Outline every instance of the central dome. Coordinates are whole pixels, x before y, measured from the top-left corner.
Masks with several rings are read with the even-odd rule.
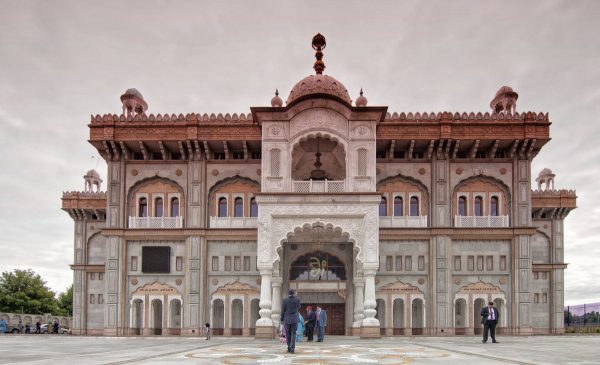
[[[343,84],[331,76],[320,74],[308,76],[298,82],[292,89],[286,101],[288,107],[289,106],[299,101],[303,100],[312,95],[325,95],[330,96],[350,106],[351,106],[352,102],[347,90]]]

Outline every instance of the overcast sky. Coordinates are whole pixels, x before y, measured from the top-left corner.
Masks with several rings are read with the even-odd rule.
[[[566,304],[600,301],[598,259],[600,255],[600,173],[600,121],[600,1],[396,1],[382,2],[354,1],[227,1],[10,1],[0,0],[0,271],[29,267],[40,274],[55,291],[62,291],[72,282],[73,220],[60,209],[60,197],[64,190],[83,190],[83,173],[96,166],[97,152],[88,142],[90,114],[121,113],[119,97],[125,89],[135,87],[142,92],[152,113],[248,113],[250,106],[267,106],[277,87],[285,100],[293,84],[312,72],[311,37],[319,31],[327,37],[326,72],[344,83],[354,100],[362,86],[371,105],[388,105],[391,112],[488,111],[491,98],[500,86],[509,85],[519,93],[517,111],[550,112],[552,140],[533,161],[533,176],[546,166],[556,173],[556,188],[577,189],[579,208],[569,214],[565,224]],[[105,178],[106,166],[102,161],[97,168]]]

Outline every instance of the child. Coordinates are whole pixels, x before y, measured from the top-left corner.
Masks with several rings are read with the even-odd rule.
[[[280,326],[280,344],[287,344],[286,332],[285,327],[282,323]]]
[[[205,323],[204,331],[206,336],[206,340],[210,340],[210,325],[207,321],[207,323]]]

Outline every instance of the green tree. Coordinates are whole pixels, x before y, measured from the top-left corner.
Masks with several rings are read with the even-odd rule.
[[[42,314],[46,313],[59,314],[60,310],[54,292],[46,286],[46,282],[42,280],[41,276],[30,270],[17,270],[13,272],[3,272],[0,278],[0,311],[33,314]]]
[[[60,314],[67,316],[72,316],[73,308],[73,285],[70,285],[66,290],[66,291],[59,294],[58,301],[58,305],[62,312],[64,312]]]

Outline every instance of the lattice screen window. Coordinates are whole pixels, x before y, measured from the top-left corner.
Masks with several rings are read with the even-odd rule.
[[[500,256],[500,270],[502,270],[502,271],[506,270],[506,257],[507,256],[504,255]]]
[[[239,256],[235,256],[234,259],[234,271],[241,271],[241,257]]]
[[[468,271],[474,271],[474,256],[468,256]]]
[[[486,270],[488,271],[492,271],[493,269],[493,256],[486,256]]]
[[[534,293],[534,303],[539,303],[539,295],[538,293]]]
[[[95,304],[95,294],[90,294],[89,303],[91,304]]]
[[[393,269],[393,256],[386,256],[386,271],[392,271]]]
[[[103,294],[98,294],[98,304],[102,304],[104,303]]]
[[[177,256],[176,259],[176,271],[183,271],[183,257],[181,256]]]
[[[359,176],[367,176],[367,164],[368,152],[366,149],[362,148],[357,150],[357,155],[358,175]]]
[[[547,293],[543,293],[542,296],[542,303],[547,303]]]
[[[405,270],[408,271],[412,271],[412,256],[406,256],[405,259]]]
[[[425,261],[424,256],[419,256],[418,259],[418,269],[419,271],[423,271],[425,270],[425,266],[424,265]]]
[[[104,280],[104,273],[98,273],[98,280]]]
[[[226,256],[225,258],[225,262],[224,267],[225,265],[225,271],[231,271],[232,267],[231,266],[231,258],[230,256]]]
[[[244,256],[243,261],[244,271],[250,271],[250,257],[248,256]]]
[[[279,177],[281,172],[280,169],[281,151],[278,149],[272,149],[270,152],[271,176],[274,177]]]
[[[461,271],[461,256],[454,256],[454,270],[457,271]]]
[[[130,265],[131,267],[131,271],[138,271],[138,257],[136,256],[131,256],[131,261]]]
[[[402,256],[397,256],[395,257],[396,261],[396,271],[401,271],[402,269]]]
[[[219,257],[217,256],[212,256],[212,271],[218,271],[219,269]]]
[[[484,257],[482,256],[477,256],[477,271],[483,271],[484,267]]]

